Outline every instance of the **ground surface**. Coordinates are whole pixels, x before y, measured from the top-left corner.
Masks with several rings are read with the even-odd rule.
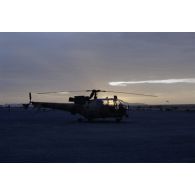
[[[0,162],[86,162],[126,163],[133,162],[145,163],[150,162],[195,162],[195,112],[171,112],[149,111],[133,111],[130,115],[129,119],[121,123],[117,123],[109,121],[100,121],[92,123],[83,122],[78,124],[76,118],[63,112],[53,111],[48,112],[28,110],[30,111],[20,110],[13,110],[9,111],[4,109],[0,109]]]

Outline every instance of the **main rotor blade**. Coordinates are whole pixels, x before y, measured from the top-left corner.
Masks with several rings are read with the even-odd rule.
[[[71,93],[84,92],[91,92],[95,90],[78,90],[76,91],[58,91],[44,92],[40,92],[35,94],[67,94]],[[158,97],[158,96],[146,94],[132,93],[125,92],[115,91],[98,90],[97,90],[94,91],[98,92],[102,92],[115,93],[125,94],[134,95],[141,96],[154,97]]]
[[[127,94],[133,95],[142,96],[154,97],[158,97],[158,96],[146,94],[132,93],[125,92],[115,91],[100,91],[103,92],[107,92],[114,93]]]
[[[54,92],[40,92],[35,94],[49,94],[60,93],[64,93],[67,94],[65,93],[69,94],[69,92],[61,91],[56,92],[58,91],[56,91],[52,91]]]
[[[58,91],[44,92],[40,92],[35,94],[56,94],[54,93],[61,94],[67,94],[72,93],[83,92],[87,92],[85,90],[82,90],[78,91]]]
[[[87,92],[94,92],[92,91],[99,92],[105,92],[107,91],[93,89],[94,90],[84,90]]]

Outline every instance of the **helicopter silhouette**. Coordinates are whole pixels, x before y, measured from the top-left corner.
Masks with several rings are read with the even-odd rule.
[[[36,108],[46,108],[67,111],[65,112],[69,112],[74,115],[77,114],[81,115],[83,117],[89,121],[92,121],[96,119],[103,118],[101,119],[110,118],[115,119],[116,122],[120,122],[124,117],[128,117],[128,112],[129,108],[128,103],[127,103],[122,100],[118,99],[119,98],[115,95],[111,98],[105,97],[107,98],[98,98],[98,93],[103,93],[107,92],[111,93],[126,94],[142,96],[154,97],[158,96],[142,94],[135,93],[119,92],[114,91],[98,90],[94,89],[92,90],[68,91],[49,92],[45,92],[37,93],[35,94],[44,94],[61,93],[66,94],[80,92],[90,92],[89,96],[79,96],[69,97],[69,102],[71,103],[65,103],[43,102],[36,102],[32,101],[32,94],[30,91],[29,96],[29,103],[27,104],[23,104],[24,108],[28,108],[30,104],[31,105]],[[81,119],[78,120],[81,121]]]

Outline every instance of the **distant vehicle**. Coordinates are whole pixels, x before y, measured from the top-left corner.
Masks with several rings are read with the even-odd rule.
[[[129,108],[128,103],[125,102],[121,100],[115,95],[111,98],[105,97],[107,98],[98,98],[98,93],[105,93],[103,92],[116,93],[127,94],[143,96],[156,97],[158,96],[133,93],[120,92],[110,91],[100,90],[92,89],[94,90],[74,91],[68,91],[52,92],[36,93],[39,94],[44,94],[61,93],[68,94],[66,93],[83,92],[90,92],[90,96],[78,96],[70,97],[69,100],[70,103],[65,103],[43,102],[36,102],[32,101],[32,95],[33,94],[29,93],[29,98],[30,100],[28,104],[23,104],[24,108],[28,108],[30,104],[34,106],[32,107],[41,108],[47,108],[61,110],[69,112],[74,115],[78,114],[82,116],[89,121],[93,121],[93,120],[101,118],[105,119],[106,118],[110,118],[115,119],[116,122],[120,122],[124,117],[128,117],[128,112],[127,112]],[[79,119],[80,122],[83,119]]]

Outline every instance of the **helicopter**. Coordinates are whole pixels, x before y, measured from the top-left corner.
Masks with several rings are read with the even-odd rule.
[[[89,96],[79,96],[69,97],[69,103],[65,103],[43,102],[36,102],[32,101],[32,94],[30,91],[29,96],[29,103],[27,104],[23,104],[24,108],[28,108],[30,104],[31,105],[36,108],[46,108],[60,110],[64,111],[69,112],[74,115],[78,114],[80,115],[89,121],[92,121],[96,119],[103,119],[110,118],[115,119],[116,122],[120,122],[124,117],[128,118],[128,113],[129,107],[128,103],[127,103],[122,100],[118,99],[119,98],[115,95],[111,98],[105,97],[107,98],[98,98],[98,94],[107,92],[110,93],[126,94],[142,96],[156,97],[158,96],[142,94],[134,93],[129,93],[125,92],[100,90],[93,89],[91,90],[69,91],[47,92],[35,93],[38,94],[47,94],[58,93],[65,94],[81,92],[86,92],[90,93]],[[79,120],[80,122],[84,119],[80,118]]]

